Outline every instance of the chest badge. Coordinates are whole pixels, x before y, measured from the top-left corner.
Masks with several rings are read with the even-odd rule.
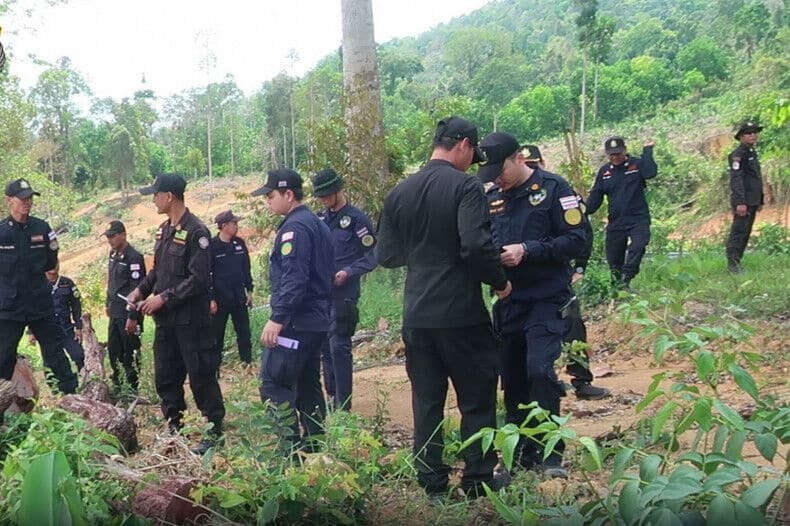
[[[174,239],[180,241],[185,242],[187,238],[188,232],[185,230],[177,230],[175,234],[174,235]]]
[[[533,183],[530,188],[532,191],[536,191],[539,190],[540,187],[538,183]]]
[[[339,223],[340,227],[345,229],[346,228],[351,224],[351,220],[350,216],[346,215],[343,215],[339,221]]]
[[[547,193],[545,189],[540,189],[540,190],[529,195],[528,199],[531,205],[536,206],[543,202],[547,198]]]

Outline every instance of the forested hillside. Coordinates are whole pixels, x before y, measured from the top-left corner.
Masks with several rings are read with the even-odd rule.
[[[473,119],[486,134],[496,128],[511,131],[524,141],[550,141],[573,127],[587,155],[596,154],[603,136],[615,129],[640,141],[647,132],[657,135],[662,172],[667,178],[686,177],[689,165],[704,166],[704,173],[671,190],[674,203],[687,202],[706,185],[718,185],[723,172],[721,146],[700,156],[698,141],[730,131],[735,122],[747,116],[759,118],[766,128],[760,145],[775,198],[787,199],[788,163],[781,153],[790,140],[787,123],[790,86],[788,9],[783,1],[701,0],[680,2],[667,0],[595,1],[508,0],[492,2],[480,10],[441,25],[420,36],[383,43],[379,49],[380,74],[390,165],[395,176],[426,159],[431,128],[438,118],[454,112]],[[345,163],[341,62],[339,52],[329,56],[301,78],[281,73],[250,94],[241,93],[232,75],[208,86],[186,87],[182,94],[162,99],[142,85],[129,87],[129,96],[120,100],[93,100],[89,113],[81,110],[76,100],[91,96],[91,89],[79,71],[79,57],[63,57],[44,72],[30,93],[22,92],[13,74],[16,55],[11,44],[9,65],[0,82],[2,142],[0,173],[4,179],[23,174],[67,188],[49,203],[55,222],[68,222],[68,211],[78,197],[142,183],[161,171],[176,171],[190,178],[257,172],[285,164],[308,172],[329,164],[342,170]],[[374,209],[378,194],[362,196]],[[680,149],[680,141],[696,141],[690,148]],[[363,189],[362,180],[351,185]]]

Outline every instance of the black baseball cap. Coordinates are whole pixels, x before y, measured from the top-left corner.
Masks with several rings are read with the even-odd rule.
[[[104,236],[111,237],[118,234],[126,232],[125,225],[119,220],[114,220],[109,223],[109,227],[106,231],[105,229]]]
[[[623,138],[618,136],[614,136],[606,139],[604,143],[605,152],[607,155],[612,154],[623,153],[626,147],[625,142]]]
[[[312,178],[313,189],[315,197],[324,197],[329,196],[337,192],[343,188],[343,181],[333,168],[325,168],[315,174]]]
[[[16,197],[22,199],[26,199],[34,195],[40,197],[40,193],[34,191],[27,180],[22,178],[21,178],[8,182],[5,188],[5,195],[9,197]]]
[[[495,180],[501,173],[504,161],[520,149],[519,143],[513,135],[505,132],[494,132],[483,139],[480,143],[480,147],[484,153],[486,161],[479,166],[477,176],[484,182],[490,182]]]
[[[282,168],[269,171],[265,185],[252,192],[250,196],[258,196],[267,195],[274,190],[301,189],[303,182],[301,176],[294,170],[287,168]]]
[[[745,133],[760,132],[763,130],[763,127],[751,120],[747,120],[740,123],[734,136],[734,138],[739,140],[741,135]]]
[[[170,192],[179,195],[183,195],[187,184],[186,180],[178,174],[162,174],[157,176],[153,184],[139,189],[139,193],[143,195],[150,195],[159,192]]]
[[[478,145],[478,131],[476,126],[468,120],[455,116],[451,116],[438,122],[434,138],[434,144],[444,138],[448,138],[458,140],[468,138],[474,149],[474,156],[471,163],[478,163],[484,160],[485,156]]]
[[[235,216],[232,212],[232,210],[228,209],[216,215],[214,221],[219,226],[232,222],[237,222],[244,218],[240,216]]]

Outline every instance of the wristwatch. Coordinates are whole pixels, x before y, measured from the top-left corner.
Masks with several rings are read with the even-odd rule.
[[[585,270],[585,268],[580,266],[575,268],[575,272],[579,274],[584,274]]]

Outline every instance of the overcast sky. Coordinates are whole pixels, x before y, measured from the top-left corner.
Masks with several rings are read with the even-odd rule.
[[[71,0],[67,4],[39,9],[30,19],[15,13],[2,17],[3,44],[13,52],[11,71],[22,79],[23,87],[33,86],[42,68],[33,64],[30,55],[51,62],[68,55],[74,68],[83,74],[97,97],[125,98],[141,87],[141,77],[145,74],[146,86],[160,96],[167,96],[204,83],[207,75],[199,67],[207,36],[217,60],[211,80],[221,80],[227,72],[233,74],[239,86],[248,94],[281,71],[291,71],[290,61],[285,57],[294,48],[300,58],[291,72],[300,76],[341,44],[340,0]],[[373,0],[376,42],[382,43],[396,37],[415,36],[430,28],[481,7],[488,0]]]

